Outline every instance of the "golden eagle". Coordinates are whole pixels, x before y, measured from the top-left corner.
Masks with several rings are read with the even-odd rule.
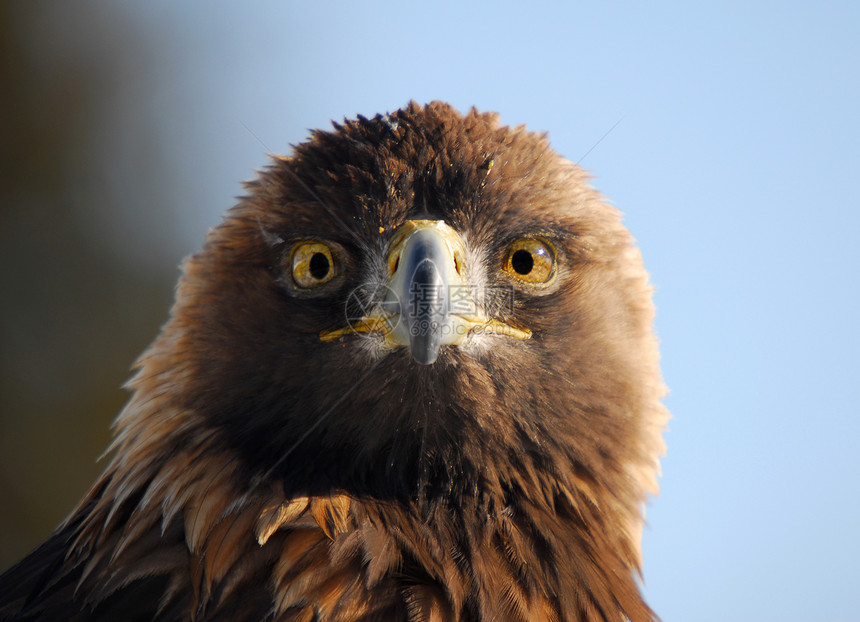
[[[334,125],[333,131],[316,131],[288,157],[274,157],[197,253],[186,261],[169,321],[136,364],[131,400],[117,418],[111,461],[81,503],[44,544],[0,577],[0,620],[320,621],[653,620],[638,588],[642,504],[654,493],[665,420],[650,288],[640,255],[617,213],[589,186],[583,170],[554,153],[544,136],[500,125],[497,115],[472,111],[465,115],[439,102]]]

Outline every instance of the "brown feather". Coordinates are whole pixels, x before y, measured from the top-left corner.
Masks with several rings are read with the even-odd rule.
[[[211,231],[201,252],[186,260],[169,322],[137,363],[130,402],[116,420],[111,462],[85,499],[44,545],[0,578],[0,620],[304,620],[308,621],[655,620],[639,591],[641,508],[656,486],[665,420],[650,286],[638,251],[618,215],[589,185],[582,170],[553,153],[545,137],[500,125],[496,115],[458,112],[435,102],[313,133],[290,157],[275,157],[220,226]],[[366,334],[321,341],[321,333],[342,328],[352,291],[379,282],[388,242],[405,220],[441,219],[463,237],[470,282],[490,287],[485,309],[496,319],[531,332],[528,341],[497,336],[442,349],[434,365],[416,365],[404,348],[393,348]],[[500,270],[511,241],[525,235],[551,239],[559,257],[555,279],[543,289],[519,284]],[[337,276],[318,292],[299,290],[290,281],[290,248],[301,240],[322,240],[335,249]]]
[[[273,504],[265,508],[261,513],[257,523],[255,532],[260,546],[264,546],[273,533],[283,526],[288,524],[298,517],[307,508],[309,501],[307,497],[300,497],[287,501],[277,501]]]

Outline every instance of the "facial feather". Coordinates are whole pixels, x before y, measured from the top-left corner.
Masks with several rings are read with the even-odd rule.
[[[636,586],[641,506],[656,489],[657,459],[664,449],[660,435],[665,420],[650,285],[631,236],[579,168],[554,153],[545,137],[501,125],[496,115],[471,112],[462,116],[446,104],[432,103],[315,132],[289,156],[275,157],[184,268],[171,318],[137,364],[130,401],[117,420],[111,461],[101,478],[44,551],[0,579],[4,588],[16,575],[25,579],[0,606],[0,619],[47,619],[77,605],[81,617],[110,619],[127,600],[126,617],[178,619],[463,620],[653,620]],[[406,222],[442,221],[462,243],[463,257],[453,264],[484,327],[508,326],[509,333],[475,329],[458,345],[441,345],[435,363],[424,366],[376,325],[350,332],[351,323],[380,306],[392,285],[394,236]],[[512,244],[525,238],[539,245],[523,269],[509,270]],[[296,247],[325,248],[316,265],[302,265],[303,282],[296,279]],[[523,278],[535,260],[549,261],[544,281]]]

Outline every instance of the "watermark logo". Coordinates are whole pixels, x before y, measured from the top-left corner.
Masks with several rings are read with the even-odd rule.
[[[514,314],[514,288],[508,285],[481,287],[463,284],[435,285],[413,283],[404,300],[392,289],[383,284],[363,285],[351,291],[347,297],[345,313],[348,325],[357,331],[366,332],[368,320],[385,321],[389,331],[394,331],[401,322],[410,318],[415,319],[408,324],[410,333],[416,335],[453,329],[448,325],[440,324],[438,320],[452,315],[467,318],[494,317],[508,317]]]
[[[347,323],[351,328],[360,332],[368,318],[375,318],[380,320],[384,317],[390,318],[389,327],[393,330],[400,321],[400,310],[401,306],[399,298],[392,289],[383,284],[362,285],[352,290],[347,297],[345,308],[345,314]]]

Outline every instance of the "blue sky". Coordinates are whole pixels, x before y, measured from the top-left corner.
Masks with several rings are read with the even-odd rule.
[[[622,211],[641,247],[656,286],[657,322],[673,419],[666,434],[669,451],[663,462],[662,495],[650,504],[644,542],[646,595],[664,621],[856,621],[860,604],[857,523],[860,510],[860,364],[860,278],[860,212],[855,185],[860,171],[860,12],[850,3],[572,3],[476,3],[462,6],[401,3],[188,3],[178,6],[161,1],[125,7],[157,46],[167,79],[127,97],[157,111],[165,158],[183,164],[184,186],[168,224],[180,232],[172,261],[195,249],[269,151],[282,152],[331,120],[394,110],[409,101],[447,100],[464,111],[472,106],[500,112],[505,123],[548,132],[556,150],[593,172],[595,185]]]

